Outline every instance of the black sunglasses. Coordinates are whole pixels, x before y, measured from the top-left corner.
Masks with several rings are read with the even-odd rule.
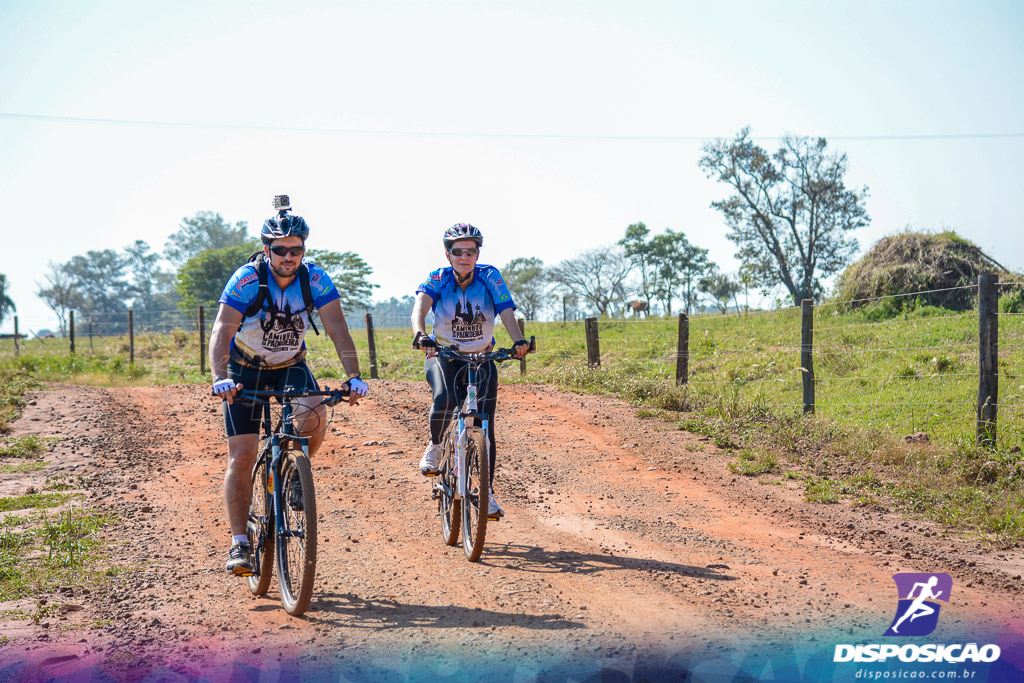
[[[300,246],[289,247],[283,246],[276,246],[270,247],[270,251],[277,255],[282,257],[289,253],[293,256],[301,256],[305,249],[304,245]]]
[[[455,257],[459,257],[465,254],[472,256],[479,254],[479,249],[475,247],[472,248],[454,248],[450,249],[450,253]]]

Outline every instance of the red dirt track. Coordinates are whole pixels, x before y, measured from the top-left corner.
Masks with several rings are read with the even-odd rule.
[[[435,504],[416,466],[426,438],[427,384],[371,381],[371,396],[355,407],[340,406],[323,447],[313,460],[320,523],[317,589],[310,610],[302,619],[288,616],[281,607],[275,578],[268,596],[252,598],[243,580],[223,573],[229,537],[221,491],[226,456],[220,407],[201,386],[108,389],[58,385],[36,394],[13,432],[58,437],[44,473],[2,476],[0,495],[20,494],[59,474],[81,475],[86,504],[120,520],[107,531],[106,564],[130,568],[91,593],[72,586],[47,598],[61,610],[39,622],[0,616],[0,630],[9,640],[0,649],[0,663],[50,653],[52,674],[62,675],[79,661],[109,662],[129,656],[154,662],[199,660],[222,653],[257,660],[281,656],[374,656],[405,660],[429,659],[470,648],[494,663],[523,668],[549,657],[607,662],[652,657],[689,648],[712,652],[742,642],[783,643],[796,638],[878,642],[894,613],[896,572],[947,572],[954,578],[954,599],[944,606],[936,638],[961,638],[965,624],[994,632],[1024,628],[1023,550],[989,551],[971,539],[946,535],[935,525],[840,504],[805,503],[801,485],[778,477],[744,478],[728,472],[729,458],[704,437],[674,429],[674,422],[635,418],[635,408],[615,399],[564,393],[545,386],[503,385],[499,393],[497,494],[508,518],[488,526],[487,545],[480,563],[467,563],[461,549],[443,546]],[[35,601],[23,600],[0,608],[32,611]]]

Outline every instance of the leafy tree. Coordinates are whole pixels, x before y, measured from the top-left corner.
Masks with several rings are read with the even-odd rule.
[[[786,136],[773,157],[750,140],[750,127],[742,129],[733,141],[720,139],[705,145],[699,164],[708,176],[731,186],[735,194],[726,199],[713,202],[712,206],[722,212],[731,231],[727,237],[738,245],[737,257],[750,268],[758,284],[771,287],[783,284],[798,306],[803,298],[812,298],[822,290],[821,279],[837,272],[849,263],[859,244],[850,233],[870,222],[863,204],[868,189],[848,190],[844,182],[847,165],[846,154],[829,152],[826,140]]]
[[[618,245],[607,245],[586,251],[576,257],[564,261],[549,272],[551,281],[582,298],[594,307],[600,316],[607,315],[613,304],[624,302],[626,295],[625,283],[632,270],[632,265],[625,255],[624,249]]]
[[[658,288],[658,280],[662,270],[658,267],[660,258],[655,243],[646,239],[650,231],[642,221],[628,226],[624,238],[617,243],[624,247],[626,254],[640,274],[641,280],[641,293],[649,311],[651,300]]]
[[[708,250],[692,245],[683,233],[667,229],[663,234],[655,235],[651,240],[651,258],[653,269],[657,271],[657,277],[654,281],[653,293],[662,304],[667,316],[672,314],[672,302],[675,295],[679,292],[683,299],[686,313],[689,314],[696,305],[698,280],[709,268]]]
[[[185,311],[193,311],[200,305],[214,307],[231,275],[247,260],[258,246],[254,241],[237,245],[205,250],[190,258],[177,274],[176,288],[181,297],[180,308]]]
[[[130,288],[126,278],[127,259],[112,248],[100,251],[90,251],[83,255],[76,255],[62,267],[72,281],[81,298],[77,307],[93,320],[113,325],[104,328],[104,332],[119,330],[127,325],[127,309],[126,300],[129,296]]]
[[[727,312],[730,299],[735,299],[741,287],[738,281],[714,268],[711,273],[701,278],[699,285],[700,291],[708,295],[712,302],[723,315]]]
[[[344,311],[369,310],[372,306],[372,290],[380,286],[369,281],[369,277],[373,270],[362,258],[353,252],[340,253],[328,250],[308,250],[306,257],[326,271],[339,291],[341,305]]]
[[[174,265],[179,268],[201,252],[212,249],[252,244],[252,239],[247,235],[248,226],[246,221],[238,221],[232,226],[218,213],[207,211],[200,211],[190,218],[184,218],[178,230],[169,237],[165,247],[164,257]]]
[[[502,276],[512,295],[517,307],[528,320],[536,320],[540,310],[547,302],[549,297],[547,293],[548,279],[542,260],[534,257],[521,257],[510,260],[501,270]]]
[[[7,284],[6,275],[0,273],[0,323],[9,315],[16,311],[16,307],[14,302],[7,293]]]
[[[141,309],[148,313],[154,311],[154,302],[159,283],[158,276],[161,272],[157,266],[159,259],[159,254],[150,252],[150,246],[144,240],[137,240],[131,245],[123,249],[126,255],[126,266],[132,276],[132,281],[127,291],[132,300],[132,307],[137,310]]]
[[[75,280],[67,271],[64,264],[57,264],[49,262],[49,272],[45,274],[46,286],[39,284],[37,294],[57,316],[60,331],[62,336],[68,335],[68,313],[81,305],[82,297],[76,286]]]

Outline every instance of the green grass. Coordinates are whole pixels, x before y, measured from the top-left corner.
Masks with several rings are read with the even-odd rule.
[[[0,498],[0,512],[5,512],[9,511],[55,507],[61,505],[68,498],[68,494],[58,493],[30,493],[18,496],[6,497]]]
[[[105,573],[98,569],[102,544],[100,532],[115,520],[111,518],[73,507],[54,515],[45,513],[30,518],[7,515],[0,526],[0,602],[45,593],[64,585],[83,585],[102,581]],[[36,619],[41,616],[38,609],[35,614],[25,617]]]
[[[13,464],[0,465],[0,473],[29,473],[44,470],[47,466],[47,464],[41,460],[34,460],[28,462]]]
[[[751,476],[766,474],[778,471],[779,467],[778,457],[775,453],[769,452],[756,453],[749,449],[744,449],[736,453],[736,460],[728,464],[729,470],[736,474]]]
[[[19,416],[26,403],[24,396],[28,391],[42,387],[38,379],[18,368],[9,368],[1,353],[0,355],[0,435],[10,431],[10,423]]]
[[[33,435],[21,437],[7,437],[0,446],[0,457],[8,457],[28,459],[37,459],[42,458],[45,451],[46,439]]]

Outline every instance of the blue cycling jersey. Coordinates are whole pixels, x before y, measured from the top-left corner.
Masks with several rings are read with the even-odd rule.
[[[473,282],[463,291],[457,284],[453,268],[446,267],[433,271],[417,289],[416,293],[423,292],[431,296],[434,327],[430,336],[443,345],[458,344],[462,351],[471,353],[482,352],[494,344],[493,332],[495,317],[505,309],[516,309],[511,295],[498,270],[492,266],[475,265]]]
[[[259,315],[245,319],[233,338],[231,345],[249,356],[261,356],[265,366],[273,368],[289,365],[302,359],[301,351],[305,348],[304,339],[309,322],[305,309],[298,277],[282,292],[271,272],[268,276],[268,296]],[[243,313],[256,298],[259,286],[257,273],[254,263],[247,263],[235,271],[225,287],[219,301]],[[305,260],[310,276],[310,286],[315,309],[341,298],[329,275],[322,268]],[[276,316],[269,309],[270,298],[277,304]]]

